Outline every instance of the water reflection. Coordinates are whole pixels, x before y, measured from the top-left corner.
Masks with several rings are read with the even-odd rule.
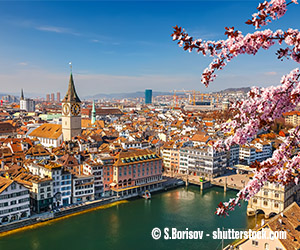
[[[34,238],[31,243],[31,249],[35,250],[40,249],[40,243],[38,238]]]
[[[102,226],[106,226],[109,231],[109,235],[111,236],[111,240],[119,238],[117,237],[119,234],[120,228],[120,224],[119,217],[117,213],[114,213],[110,215],[109,219],[109,223],[108,225],[104,225]]]

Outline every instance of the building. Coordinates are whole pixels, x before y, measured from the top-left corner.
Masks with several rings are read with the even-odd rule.
[[[35,145],[34,145],[28,149],[28,150],[24,152],[25,158],[25,159],[40,160],[49,160],[51,155],[51,154],[43,145],[39,144]]]
[[[60,102],[61,98],[60,96],[60,92],[57,92],[57,102]]]
[[[230,153],[229,166],[232,167],[235,165],[239,164],[239,156],[240,146],[236,144],[231,146],[230,147]]]
[[[106,197],[111,195],[112,193],[111,188],[110,190],[110,185],[113,181],[113,173],[114,168],[113,163],[114,165],[115,158],[111,156],[103,156],[105,157],[100,157],[101,161],[103,164],[103,188],[104,194],[102,194]]]
[[[293,250],[300,249],[300,220],[299,222],[300,214],[300,209],[298,205],[294,202],[283,211],[283,212],[271,219],[265,224],[259,227],[254,230],[256,232],[260,232],[264,231],[267,237],[257,237],[254,239],[244,239],[232,245],[230,245],[223,249],[230,250],[281,250]],[[256,235],[264,235],[261,233],[256,233]],[[276,236],[278,237],[271,237]]]
[[[180,156],[179,171],[183,174],[187,174],[209,178],[219,176],[225,173],[226,168],[228,165],[229,152],[223,151],[216,151],[213,147],[209,145],[193,147],[184,147],[180,149]]]
[[[62,126],[63,125],[58,124],[44,123],[44,124],[33,130],[28,136],[30,139],[35,138],[37,138],[43,146],[48,147],[57,147],[61,145],[63,141]]]
[[[5,102],[12,103],[13,102],[17,102],[18,100],[18,98],[14,96],[10,95],[5,95],[7,96],[2,96],[2,100]]]
[[[5,122],[0,122],[0,138],[7,138],[9,136],[14,136],[16,133],[16,129],[11,123]]]
[[[287,186],[283,186],[277,183],[266,182],[259,192],[255,196],[249,200],[247,208],[247,216],[251,216],[255,215],[258,211],[262,211],[267,219],[273,214],[278,214],[286,208],[295,201],[300,201],[300,192],[299,194],[300,185],[295,185],[295,183],[291,183]]]
[[[228,99],[224,99],[224,101],[222,103],[222,109],[223,111],[227,111],[229,109],[230,105],[230,103]]]
[[[287,112],[283,114],[283,115],[285,122],[286,123],[292,125],[296,127],[296,126],[300,125],[300,111],[290,111],[292,112]]]
[[[120,196],[133,195],[140,195],[147,190],[151,191],[161,189],[163,180],[162,179],[162,158],[157,154],[148,149],[141,150],[137,149],[133,149],[126,151],[121,151],[116,157],[115,162],[113,166],[113,181],[110,185],[113,194]]]
[[[152,90],[150,89],[146,89],[145,92],[145,104],[152,104]]]
[[[103,196],[103,191],[104,193],[103,186],[103,164],[100,160],[98,161],[90,159],[83,162],[82,166],[83,174],[94,177],[94,194],[95,198],[99,198]]]
[[[52,102],[56,102],[55,101],[54,93],[51,93],[51,97],[50,101]]]
[[[208,101],[203,101],[199,102],[195,102],[195,104],[193,105],[185,105],[184,108],[186,111],[203,111],[214,110],[215,108],[212,102]]]
[[[81,135],[81,102],[76,92],[74,84],[73,77],[72,73],[71,72],[69,83],[68,91],[67,91],[66,95],[62,101],[62,129],[63,139],[64,141],[68,141],[72,139],[72,138],[76,136]]]
[[[191,139],[192,143],[193,141],[193,146],[195,146],[206,145],[209,141],[211,139],[209,135],[207,133],[203,132],[199,132],[195,134],[194,134],[192,138]]]
[[[50,211],[52,209],[53,197],[53,186],[52,179],[50,178],[42,178],[37,175],[33,175],[30,173],[20,172],[19,171],[14,178],[14,180],[23,185],[30,190],[30,198],[31,208],[33,212],[38,213]]]
[[[50,94],[47,94],[46,97],[46,101],[49,102],[50,102]]]
[[[72,177],[70,172],[65,169],[62,165],[52,161],[47,160],[43,160],[36,163],[32,160],[24,163],[24,167],[28,169],[32,174],[37,175],[43,178],[51,178],[53,181],[53,207],[62,206],[71,204]]]
[[[272,156],[272,142],[267,140],[255,139],[250,144],[246,144],[241,146],[239,152],[239,160],[241,164],[245,164],[249,165],[254,162],[257,161],[261,162],[262,161],[267,159]]]
[[[163,158],[164,167],[164,171],[168,174],[172,176],[174,176],[178,173],[179,169],[179,161],[180,159],[179,148],[177,148],[175,144],[171,146],[166,146],[161,149],[161,154]]]
[[[118,108],[108,108],[104,107],[106,108],[95,108],[96,116],[98,120],[109,120],[109,118],[118,118],[125,114]],[[83,118],[87,118],[91,119],[92,117],[92,108],[84,108],[83,110],[82,108],[81,114]]]
[[[73,183],[72,187],[72,203],[78,203],[83,202],[90,201],[94,200],[95,196],[94,176],[92,175],[86,175],[82,173],[82,166],[78,166],[78,170],[72,174],[72,179]]]
[[[35,110],[35,101],[31,99],[25,98],[24,97],[23,89],[21,90],[20,105],[20,110],[22,110],[28,112],[34,112]]]
[[[122,148],[125,149],[135,148],[138,149],[143,149],[150,148],[151,146],[149,142],[145,141],[139,142],[141,141],[123,141],[125,142],[121,142]]]
[[[30,197],[29,190],[25,187],[17,182],[7,178],[0,177],[0,224],[16,221],[21,219],[30,217]]]

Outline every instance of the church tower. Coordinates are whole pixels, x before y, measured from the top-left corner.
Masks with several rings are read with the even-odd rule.
[[[62,125],[63,141],[67,141],[71,140],[73,136],[81,135],[81,102],[76,92],[74,84],[73,77],[72,73],[71,72],[68,89],[66,95],[62,101]]]
[[[93,125],[95,123],[96,119],[96,114],[95,103],[94,100],[92,105],[91,120],[91,124]]]

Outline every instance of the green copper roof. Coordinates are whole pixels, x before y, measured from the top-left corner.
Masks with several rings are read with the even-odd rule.
[[[65,97],[64,96],[63,102],[81,102],[76,92],[74,84],[73,77],[72,73],[71,72],[70,77],[69,83],[68,90]]]

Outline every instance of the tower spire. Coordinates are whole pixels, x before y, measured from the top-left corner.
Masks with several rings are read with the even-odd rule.
[[[95,103],[93,99],[92,109],[91,116],[91,124],[94,124],[96,120],[96,114]]]
[[[24,98],[23,87],[21,90],[21,95],[20,100],[24,100]]]
[[[72,71],[72,65],[70,61],[69,65],[70,63],[70,76],[68,90],[65,97],[64,96],[63,102],[75,102],[79,103],[81,102],[76,92],[73,78]]]

